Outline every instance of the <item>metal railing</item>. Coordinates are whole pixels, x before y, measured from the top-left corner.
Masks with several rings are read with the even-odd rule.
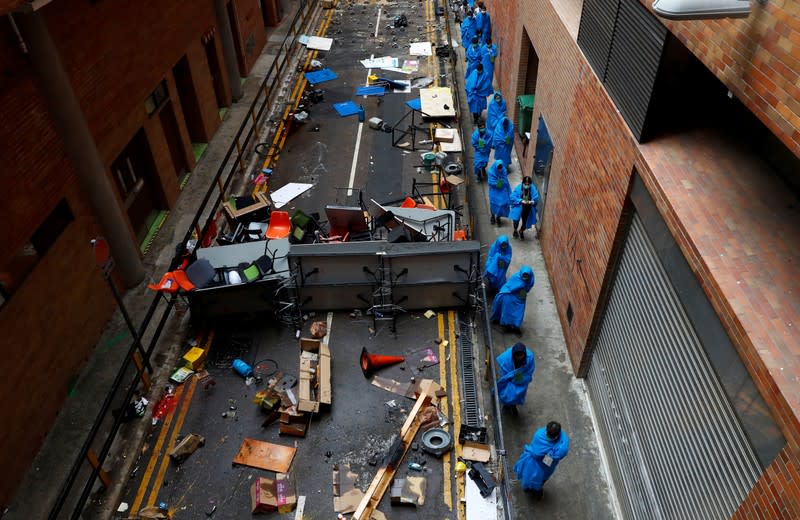
[[[134,338],[83,444],[78,453],[51,509],[48,518],[53,520],[58,518],[68,500],[73,497],[73,488],[85,463],[89,463],[92,469],[74,506],[70,518],[79,519],[98,476],[107,485],[108,475],[101,469],[117,436],[124,414],[113,414],[114,420],[105,438],[99,434],[111,407],[121,388],[127,388],[122,402],[129,403],[139,383],[149,371],[149,361],[175,306],[177,295],[165,298],[158,292],[154,297],[138,329],[138,335]],[[272,109],[275,98],[280,91],[280,83],[300,48],[297,37],[307,30],[318,2],[317,0],[300,0],[297,11],[290,24],[286,35],[248,110],[248,114],[237,131],[181,243],[185,245],[196,232],[199,241],[206,236],[226,195],[237,173],[244,175],[247,157],[251,156],[256,140],[261,138],[259,129]],[[143,356],[142,362],[135,358],[140,342],[150,331],[153,320],[160,307],[161,313]],[[132,379],[126,378],[133,360],[136,366],[135,375]],[[180,262],[180,251],[173,259],[171,269]],[[96,455],[92,447],[99,444],[101,448]],[[213,203],[208,204],[216,190],[218,194]],[[199,224],[205,213],[206,219],[201,229]]]

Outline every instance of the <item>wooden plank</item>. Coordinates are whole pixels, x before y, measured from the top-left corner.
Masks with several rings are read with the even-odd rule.
[[[371,484],[353,515],[351,520],[366,520],[370,518],[371,514],[376,508],[384,494],[390,485],[397,468],[389,468],[385,466],[378,470]],[[417,400],[400,431],[400,435],[402,442],[403,452],[398,460],[402,460],[410,446],[418,430],[420,425],[417,417],[423,406],[427,405],[430,399],[427,394],[422,393]]]

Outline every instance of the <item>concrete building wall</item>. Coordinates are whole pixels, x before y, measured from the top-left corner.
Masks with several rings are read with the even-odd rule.
[[[502,43],[496,77],[516,119],[516,96],[524,92],[528,37],[539,58],[533,136],[537,119],[543,115],[555,147],[546,202],[541,242],[574,369],[583,376],[592,356],[588,349],[609,271],[609,260],[619,235],[618,226],[634,168],[642,176],[668,226],[700,282],[788,443],[762,476],[736,514],[738,518],[795,518],[800,516],[800,489],[798,483],[800,424],[800,397],[796,380],[798,336],[788,324],[800,321],[800,311],[788,293],[798,288],[798,268],[779,259],[795,256],[800,237],[790,211],[774,212],[775,195],[753,187],[747,173],[753,165],[744,165],[736,150],[723,148],[706,136],[684,135],[639,146],[575,41],[580,13],[576,2],[530,1],[486,2],[493,16],[495,42]],[[769,2],[765,8],[752,3],[754,11],[747,20],[665,23],[795,154],[800,157],[797,80],[800,67],[796,2]],[[515,145],[524,174],[533,171],[533,154],[518,137]],[[733,198],[722,187],[727,178],[726,190],[751,191],[748,197]],[[742,285],[742,273],[759,273],[751,284]],[[568,304],[575,313],[571,321],[566,318]]]
[[[66,199],[74,219],[0,307],[0,336],[6,363],[0,387],[0,401],[8,427],[0,430],[0,504],[8,502],[67,396],[69,385],[78,375],[115,305],[95,261],[88,241],[98,234],[98,227],[57,134],[30,65],[6,16],[0,22],[0,160],[0,223],[0,281],[4,280],[4,271],[58,203]],[[172,207],[179,195],[178,179],[158,111],[148,116],[143,102],[164,79],[180,135],[183,157],[189,170],[196,164],[172,69],[185,54],[198,102],[203,137],[208,141],[220,125],[219,100],[215,92],[203,38],[216,32],[213,49],[221,68],[224,104],[230,105],[230,91],[212,1],[71,2],[56,0],[41,10],[110,177],[110,165],[140,129],[144,133],[155,168],[156,192],[160,208]],[[247,24],[240,34],[254,35],[248,55],[248,71],[265,44],[263,22],[256,2],[240,2],[255,6],[255,14],[248,11],[239,19]]]

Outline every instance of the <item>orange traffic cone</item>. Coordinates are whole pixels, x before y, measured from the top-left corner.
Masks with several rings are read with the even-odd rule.
[[[363,347],[360,359],[360,365],[363,373],[366,378],[372,377],[373,372],[381,368],[405,361],[405,356],[392,356],[371,354]]]

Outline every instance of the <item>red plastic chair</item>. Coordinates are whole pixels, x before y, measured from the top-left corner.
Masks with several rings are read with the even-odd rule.
[[[282,239],[287,237],[291,231],[291,220],[288,212],[282,211],[273,211],[270,216],[269,226],[266,234],[266,238],[273,239]]]

